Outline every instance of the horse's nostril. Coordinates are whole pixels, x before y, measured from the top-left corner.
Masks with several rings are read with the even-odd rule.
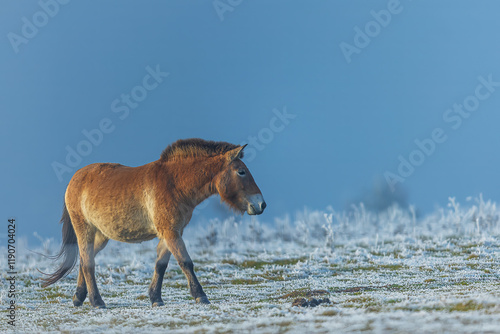
[[[266,202],[262,202],[261,205],[261,209],[264,210],[267,206]]]

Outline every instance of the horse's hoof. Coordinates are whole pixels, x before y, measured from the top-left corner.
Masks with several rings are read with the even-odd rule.
[[[82,302],[78,300],[73,300],[73,303],[74,307],[79,307],[83,305],[83,302]]]
[[[210,304],[210,303],[207,297],[205,296],[200,297],[196,298],[196,303],[201,304]]]
[[[152,303],[152,307],[158,307],[163,306],[165,305],[163,301],[160,301]]]
[[[105,309],[106,307],[105,303],[99,295],[96,296],[92,298],[91,296],[89,299],[91,306],[95,309]]]
[[[83,305],[83,301],[79,300],[76,296],[73,296],[72,301],[73,299],[73,303],[75,307],[79,307]]]

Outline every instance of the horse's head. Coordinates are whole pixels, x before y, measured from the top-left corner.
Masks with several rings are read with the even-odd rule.
[[[246,211],[250,215],[258,215],[262,213],[266,207],[266,203],[264,200],[260,190],[247,167],[240,159],[243,157],[243,150],[246,145],[235,148],[225,153],[223,157],[224,161],[224,166],[221,172],[216,175],[215,182],[215,187],[222,200],[234,209],[242,213]]]

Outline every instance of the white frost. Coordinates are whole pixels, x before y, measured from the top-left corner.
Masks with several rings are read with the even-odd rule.
[[[500,295],[499,282],[500,212],[494,203],[478,199],[475,205],[463,207],[450,198],[450,205],[422,218],[416,218],[414,209],[406,210],[394,207],[382,213],[367,212],[362,205],[350,212],[320,211],[305,211],[269,222],[265,216],[212,220],[206,224],[194,223],[186,228],[184,238],[195,265],[195,271],[212,304],[208,306],[196,305],[189,294],[186,280],[173,258],[167,270],[163,288],[165,307],[151,308],[147,294],[155,259],[155,241],[139,244],[124,244],[113,242],[96,258],[99,289],[109,309],[95,310],[86,302],[81,308],[73,308],[71,299],[76,283],[76,271],[46,290],[39,287],[40,270],[49,273],[55,266],[50,261],[25,249],[18,250],[17,312],[16,331],[26,333],[64,332],[69,333],[103,332],[110,333],[159,333],[168,330],[174,333],[207,332],[265,333],[272,332],[305,333],[314,332],[443,332],[458,333],[481,332],[500,332]],[[309,290],[326,290],[331,303],[312,308],[290,307],[295,295],[279,298],[291,293],[299,294]],[[0,284],[1,313],[0,332],[11,332],[12,328],[7,324],[5,307],[9,301],[4,278]],[[55,253],[59,245],[52,241],[45,241],[42,251]],[[0,268],[6,268],[6,258],[1,257]]]

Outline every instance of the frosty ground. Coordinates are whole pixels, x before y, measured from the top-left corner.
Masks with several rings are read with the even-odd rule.
[[[265,215],[258,218],[240,217],[188,225],[184,238],[195,265],[195,271],[212,304],[207,306],[195,304],[188,292],[186,279],[173,258],[166,273],[163,288],[164,307],[152,308],[147,293],[155,258],[155,241],[134,245],[112,242],[96,257],[98,285],[108,309],[95,311],[87,302],[81,308],[73,308],[71,298],[76,286],[76,270],[63,280],[46,289],[40,288],[40,273],[36,270],[49,271],[55,268],[49,260],[26,250],[18,250],[18,303],[16,331],[30,333],[62,332],[67,333],[101,332],[112,333],[153,333],[169,331],[175,333],[248,332],[255,333],[398,332],[500,333],[500,290],[498,253],[500,246],[500,211],[494,203],[479,199],[467,201],[461,206],[451,199],[449,206],[424,217],[416,217],[414,210],[394,207],[382,213],[367,212],[361,204],[345,212],[304,210],[292,216],[268,221]],[[7,323],[5,308],[8,302],[5,278],[6,258],[0,260],[3,278],[0,297],[2,304],[1,332],[14,331]],[[325,303],[313,308],[291,306],[294,299],[307,296],[313,290],[320,298],[329,298],[330,304]],[[59,246],[54,240],[47,240],[39,251],[55,253]]]

